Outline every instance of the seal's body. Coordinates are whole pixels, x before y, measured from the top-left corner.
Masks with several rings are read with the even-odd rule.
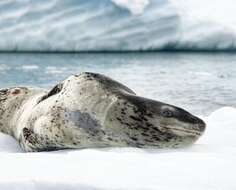
[[[25,151],[44,151],[71,148],[110,147],[127,147],[125,146],[151,148],[180,147],[192,144],[199,138],[204,131],[205,127],[205,123],[200,119],[180,108],[156,101],[137,96],[134,92],[125,86],[103,75],[92,73],[84,73],[71,76],[48,92],[39,90],[22,87],[5,89],[0,91],[0,130],[15,137]]]

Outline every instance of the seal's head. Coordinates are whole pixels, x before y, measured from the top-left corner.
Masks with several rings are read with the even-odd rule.
[[[10,128],[9,126],[11,125],[11,121],[13,117],[15,112],[18,110],[29,91],[28,88],[24,87],[10,87],[12,88],[0,89],[0,131],[8,134],[12,134],[11,126]]]
[[[179,147],[189,145],[193,143],[202,135],[205,130],[205,125],[204,121],[181,108],[179,108],[175,106],[163,104],[159,103],[159,108],[158,113],[160,117],[160,130],[167,133],[171,136],[172,134],[173,140],[171,144],[174,143],[173,146],[175,147]]]
[[[126,130],[126,133],[130,140],[129,143],[139,147],[162,147],[160,148],[169,147],[182,147],[193,144],[203,133],[205,129],[205,125],[204,121],[181,108],[157,101],[125,93],[120,94],[121,98],[111,107],[108,113],[108,117],[113,118],[116,114],[116,120],[118,120],[124,128],[128,128],[131,130]]]
[[[161,105],[160,108],[160,114],[161,118],[160,121],[160,125],[163,130],[167,130],[172,132],[174,134],[182,136],[201,136],[205,129],[205,123],[199,118],[195,116],[184,110],[184,109],[169,105]]]

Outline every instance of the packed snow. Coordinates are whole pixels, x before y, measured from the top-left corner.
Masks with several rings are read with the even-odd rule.
[[[236,18],[235,16],[236,4],[234,0],[141,0],[69,0],[65,1],[51,0],[46,1],[42,0],[27,0],[21,1],[5,0],[0,2],[0,35],[5,37],[0,39],[0,51],[116,51],[139,50],[181,49],[184,50],[236,50]]]
[[[52,152],[32,153],[23,153],[16,142],[10,137],[3,134],[0,135],[0,166],[1,170],[0,177],[0,189],[8,190],[49,190],[53,189],[58,190],[62,190],[66,189],[71,190],[77,189],[84,190],[90,190],[105,189],[110,190],[127,189],[131,190],[136,189],[154,190],[158,189],[167,190],[171,189],[180,190],[219,190],[223,189],[232,190],[236,189],[235,174],[236,166],[235,162],[236,158],[236,108],[230,107],[224,107],[212,113],[210,116],[203,118],[207,124],[207,130],[201,139],[193,146],[185,149],[165,150],[153,150],[129,148],[97,149],[68,150]]]

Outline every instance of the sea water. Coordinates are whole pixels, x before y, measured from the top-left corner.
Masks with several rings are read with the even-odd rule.
[[[12,86],[29,86],[49,89],[72,74],[76,74],[82,72],[94,72],[104,74],[126,85],[137,93],[138,95],[175,105],[186,109],[194,114],[206,116],[215,110],[225,106],[231,106],[236,107],[236,55],[232,53],[188,53],[184,52],[180,53],[151,53],[87,53],[69,54],[25,53],[0,53],[0,88]]]

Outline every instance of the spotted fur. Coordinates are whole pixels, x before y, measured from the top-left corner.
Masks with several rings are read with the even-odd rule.
[[[138,96],[130,89],[122,84],[103,75],[92,73],[84,73],[71,76],[57,85],[50,92],[22,87],[5,89],[0,90],[0,131],[14,136],[25,151],[46,151],[73,148],[106,147],[127,147],[153,148],[180,147],[190,145],[196,141],[202,134],[205,128],[205,123],[200,119],[180,108],[168,104]]]

